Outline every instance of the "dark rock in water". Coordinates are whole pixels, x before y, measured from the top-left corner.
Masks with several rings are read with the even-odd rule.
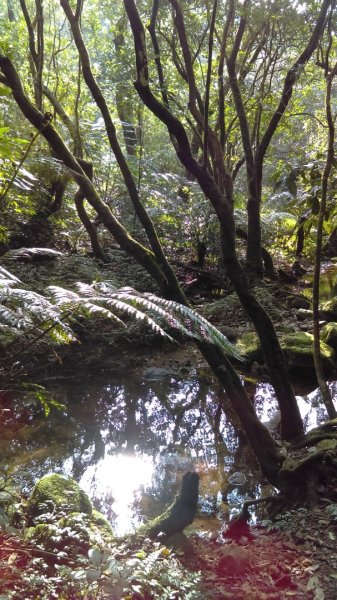
[[[165,378],[174,377],[175,375],[173,372],[167,369],[158,367],[149,367],[143,371],[143,378],[149,381],[159,381],[165,379]]]
[[[309,310],[311,306],[311,302],[306,298],[302,296],[293,296],[289,298],[289,304],[292,308],[299,309],[304,309]]]
[[[7,251],[3,258],[15,261],[32,262],[40,262],[54,260],[64,255],[60,252],[49,248],[27,248],[23,247],[18,249]]]

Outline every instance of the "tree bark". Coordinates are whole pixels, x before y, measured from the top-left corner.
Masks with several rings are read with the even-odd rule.
[[[135,83],[136,90],[146,106],[165,124],[171,136],[175,138],[177,155],[182,163],[196,178],[202,190],[213,206],[220,223],[222,250],[225,269],[244,308],[253,322],[260,338],[265,358],[281,411],[284,439],[291,440],[303,434],[303,425],[294,393],[291,386],[284,357],[273,325],[268,315],[257,301],[252,292],[246,276],[237,258],[235,244],[235,225],[231,205],[221,192],[208,170],[194,159],[186,132],[182,124],[162,103],[157,100],[150,89],[144,27],[140,19],[134,0],[124,0],[134,37],[137,74],[137,79]]]

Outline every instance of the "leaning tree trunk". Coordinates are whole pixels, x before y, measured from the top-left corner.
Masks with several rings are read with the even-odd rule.
[[[175,140],[175,148],[177,155],[181,162],[196,178],[205,195],[210,201],[220,222],[222,243],[222,248],[225,267],[242,304],[254,324],[259,335],[266,362],[280,407],[283,430],[283,437],[289,441],[303,434],[303,425],[294,393],[291,386],[284,357],[275,330],[269,317],[254,296],[250,288],[249,283],[237,258],[235,244],[235,225],[231,205],[219,188],[206,166],[199,164],[193,157],[187,134],[183,125],[153,94],[150,88],[149,81],[148,62],[144,28],[137,10],[134,0],[124,0],[125,7],[129,18],[134,38],[137,75],[135,87],[141,99],[154,115],[166,125],[171,138]]]
[[[135,258],[149,273],[154,279],[165,296],[187,304],[187,301],[174,276],[169,280],[164,274],[172,269],[170,265],[166,265],[165,273],[161,266],[164,262],[158,260],[152,253],[133,239],[112,214],[109,208],[99,197],[92,183],[53,127],[31,103],[24,94],[21,83],[13,66],[8,57],[0,57],[0,67],[6,78],[6,83],[12,90],[15,100],[25,116],[41,133],[45,137],[51,148],[70,170],[75,180],[81,188],[83,194],[94,208],[104,224],[120,245],[122,249]],[[279,446],[275,442],[268,431],[261,423],[255,413],[242,384],[234,369],[222,352],[213,345],[205,342],[199,342],[198,346],[223,385],[233,406],[239,417],[248,439],[253,447],[262,471],[271,482],[276,485],[278,478],[278,473],[282,459]]]

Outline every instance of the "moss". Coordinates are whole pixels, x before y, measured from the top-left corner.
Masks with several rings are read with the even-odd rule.
[[[337,351],[337,323],[335,322],[329,322],[331,323],[326,323],[323,327],[321,331],[321,340],[325,343],[329,345],[331,347],[336,351]]]
[[[327,451],[331,450],[335,450],[337,447],[337,439],[324,439],[317,443],[317,447],[318,449]]]
[[[92,515],[92,505],[87,495],[79,486],[75,480],[56,474],[51,474],[43,477],[37,482],[28,501],[27,507],[27,511],[29,518],[33,518],[47,511],[46,507],[42,505],[46,503],[52,503],[54,512],[62,510],[67,513],[74,512],[81,512]]]
[[[103,534],[107,534],[111,537],[113,535],[113,531],[111,526],[109,522],[104,515],[100,512],[94,509],[93,510],[91,520],[91,521],[97,528],[101,530]]]
[[[314,373],[313,346],[314,338],[312,334],[305,332],[297,332],[292,334],[286,335],[281,339],[281,346],[286,355],[289,371],[295,374],[301,375],[309,373]],[[320,347],[321,357],[322,357],[324,369],[327,375],[331,373],[334,369],[335,363],[335,354],[332,348],[322,341],[321,340]]]
[[[331,317],[336,318],[337,314],[337,296],[336,298],[332,298],[331,300],[326,301],[320,305],[320,311],[322,315],[322,317],[326,318],[330,318]]]
[[[264,362],[263,355],[258,337],[255,332],[247,332],[237,342],[236,346],[243,358],[247,360],[250,364],[256,361],[261,364]]]
[[[24,537],[25,541],[32,542],[35,544],[42,544],[44,548],[49,549],[55,549],[55,541],[53,541],[57,535],[59,530],[58,526],[55,524],[39,524],[36,526],[27,528],[24,533]]]
[[[313,334],[300,331],[295,333],[285,333],[280,335],[280,341],[283,352],[284,351],[290,372],[297,375],[306,375],[314,374],[313,345]],[[248,332],[237,342],[236,346],[248,363],[251,364],[256,361],[261,365],[264,361],[263,355],[258,337],[255,332]],[[335,366],[335,354],[332,348],[322,341],[320,345],[324,368],[327,375],[331,373]]]

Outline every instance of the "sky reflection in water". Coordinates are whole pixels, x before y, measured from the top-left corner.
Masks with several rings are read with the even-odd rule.
[[[205,513],[214,511],[221,501],[221,492],[226,493],[226,501],[237,507],[245,498],[260,495],[263,485],[255,459],[245,441],[236,435],[234,429],[222,413],[218,387],[206,379],[172,380],[152,382],[119,380],[102,385],[101,380],[56,387],[51,391],[65,406],[64,411],[54,411],[46,420],[40,410],[29,404],[25,406],[20,397],[12,414],[13,428],[3,425],[5,435],[0,443],[1,463],[11,464],[15,471],[15,476],[29,492],[33,483],[44,474],[58,472],[74,477],[87,492],[97,508],[106,514],[117,534],[121,535],[137,528],[144,516],[155,516],[173,499],[179,487],[182,476],[187,470],[196,469],[201,475],[201,506]],[[297,398],[307,430],[313,428],[326,417],[317,390]],[[258,384],[254,401],[259,418],[263,421],[270,421],[278,407],[270,384]],[[228,476],[235,471],[242,471],[246,477],[246,484],[239,488],[228,485]],[[332,385],[333,396],[337,398],[337,382]]]

